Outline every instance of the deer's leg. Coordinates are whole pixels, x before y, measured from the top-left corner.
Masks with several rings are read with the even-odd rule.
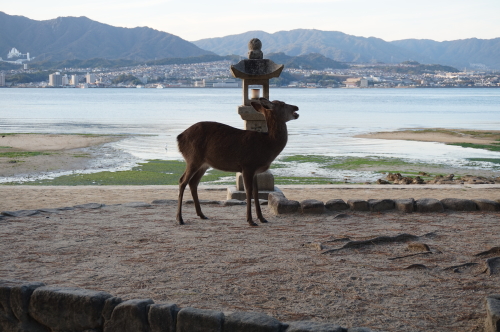
[[[195,173],[189,182],[189,185],[190,189],[194,202],[196,211],[198,216],[202,219],[209,219],[202,213],[197,191],[198,185],[202,177],[208,168],[209,167],[202,167]]]
[[[176,220],[177,220],[180,225],[184,224],[184,222],[182,216],[182,205],[183,195],[186,187],[189,182],[196,172],[197,172],[198,168],[188,164],[185,171],[181,177],[179,181],[179,187],[178,204]]]
[[[246,194],[247,206],[247,222],[248,222],[250,226],[258,226],[257,224],[253,222],[251,212],[251,203],[252,195],[253,183],[253,179],[255,175],[255,171],[246,171],[244,169],[242,173],[243,177]]]
[[[269,222],[263,217],[261,210],[258,194],[259,194],[258,190],[257,179],[257,174],[255,174],[253,178],[253,194],[256,211],[257,216],[261,223],[265,223]]]

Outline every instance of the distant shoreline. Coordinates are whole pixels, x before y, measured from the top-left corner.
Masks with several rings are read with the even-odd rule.
[[[500,131],[490,130],[474,130],[452,129],[432,128],[434,129],[410,129],[399,131],[383,132],[379,132],[357,135],[353,137],[360,138],[396,140],[406,140],[432,142],[447,143],[468,143],[482,145],[490,145],[496,142],[500,139]]]
[[[21,134],[0,134],[0,178],[34,179],[41,176],[48,176],[67,173],[80,172],[94,168],[96,160],[103,158],[103,154],[110,155],[109,149],[93,149],[104,145],[124,139],[130,136],[112,135],[61,134],[54,134],[25,133]],[[108,160],[113,158],[107,155]]]
[[[395,87],[325,87],[270,87],[276,89],[345,89],[349,90],[358,89],[499,89],[500,86],[463,86],[459,87],[453,86],[403,86],[399,87],[395,86]],[[78,87],[64,87],[42,86],[44,87],[36,86],[0,86],[0,88],[13,89],[82,89]],[[203,87],[183,86],[177,87],[169,86],[165,86],[164,89],[217,89],[215,90],[224,89],[236,89],[241,90],[241,87],[220,87],[216,88],[212,87]],[[93,87],[84,89],[137,89],[137,87]],[[157,89],[154,87],[144,87],[144,89]]]

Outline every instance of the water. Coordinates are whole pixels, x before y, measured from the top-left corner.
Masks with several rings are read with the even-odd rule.
[[[453,128],[487,130],[498,130],[500,126],[500,89],[271,89],[271,99],[278,99],[299,106],[300,119],[288,123],[289,143],[281,155],[314,154],[334,156],[369,156],[396,157],[409,160],[443,164],[458,167],[467,165],[467,158],[500,158],[500,153],[475,149],[468,149],[436,143],[353,138],[358,134],[371,132],[400,130],[406,128]],[[242,128],[243,122],[237,113],[237,106],[241,104],[241,89],[0,89],[0,132],[64,133],[129,134],[136,136],[109,145],[128,157],[127,162],[151,159],[182,159],[177,149],[175,137],[193,123],[200,121],[217,121]],[[496,166],[490,163],[479,163],[476,167],[490,169]],[[125,159],[118,158],[116,163],[125,163]]]

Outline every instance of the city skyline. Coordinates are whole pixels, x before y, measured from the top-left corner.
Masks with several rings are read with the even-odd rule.
[[[21,6],[13,2],[2,4],[2,10],[10,15],[18,15],[37,20],[48,20],[63,16],[83,16],[110,25],[130,28],[145,26],[176,35],[188,41],[195,41],[200,39],[221,37],[256,30],[260,30],[272,33],[285,30],[302,29],[315,29],[329,31],[339,31],[360,37],[376,37],[388,41],[407,39],[429,39],[440,41],[474,38],[489,39],[500,37],[500,22],[497,18],[497,14],[500,10],[500,2],[496,0],[480,0],[473,2],[461,0],[421,1],[408,1],[382,0],[378,1],[356,0],[257,0],[238,6],[228,0],[201,1],[197,0],[181,2],[176,0],[148,0],[140,2],[133,0],[117,0],[74,2],[55,0],[40,1],[28,0]]]

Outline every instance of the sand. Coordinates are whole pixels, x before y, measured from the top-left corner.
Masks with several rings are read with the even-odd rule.
[[[68,150],[92,146],[114,141],[123,137],[119,136],[83,135],[40,134],[16,134],[12,135],[6,135],[0,136],[0,146],[9,147],[14,151],[53,151]]]
[[[380,132],[358,135],[354,136],[360,138],[380,139],[393,140],[408,140],[447,143],[462,143],[483,144],[488,145],[494,142],[500,135],[500,131],[473,131],[477,134],[472,134],[467,131],[456,129],[436,129],[435,132],[424,130],[420,131],[416,130],[411,130],[388,132]],[[491,133],[497,135],[487,135]]]
[[[186,204],[183,215],[187,225],[180,226],[175,223],[176,203],[136,208],[121,204],[131,202],[151,202],[158,199],[177,199],[177,186],[80,186],[76,187],[0,186],[0,211],[64,207],[93,202],[108,204],[103,208],[50,211],[27,217],[6,217],[0,220],[0,278],[42,281],[46,284],[102,290],[126,299],[151,298],[158,303],[173,302],[180,306],[232,311],[253,311],[266,313],[283,321],[300,320],[329,321],[346,327],[363,326],[382,331],[481,331],[485,317],[484,299],[488,294],[500,293],[498,276],[485,272],[485,257],[475,257],[478,253],[499,245],[500,212],[453,212],[426,214],[372,213],[350,212],[340,214],[273,216],[266,207],[263,212],[269,223],[252,228],[245,223],[245,206],[204,205],[203,210],[210,220],[197,219],[192,205]],[[280,186],[287,198],[296,200],[317,199],[325,202],[330,199],[413,198],[475,198],[500,199],[500,187],[496,185],[342,185],[322,186]],[[341,247],[345,239],[362,240],[380,236],[394,236],[403,233],[419,236],[413,241],[427,244],[433,253],[391,260],[411,253],[407,243],[395,243],[344,250],[331,254],[323,254],[326,250]],[[210,200],[226,200],[226,188],[222,186],[202,186],[199,198]]]
[[[73,205],[90,203],[117,204],[133,202],[149,202],[160,199],[178,199],[178,186],[6,186],[0,186],[0,211],[12,211],[26,209],[52,208],[64,205]],[[418,199],[423,198],[434,198],[438,199],[451,198],[465,198],[469,199],[484,198],[494,200],[500,199],[500,185],[309,185],[305,186],[283,185],[279,187],[288,199],[300,201],[307,199],[315,199],[325,202],[331,199],[372,199],[376,198],[385,199],[410,198]],[[200,200],[227,200],[227,186],[200,186],[199,191]],[[184,199],[192,199],[188,189]]]
[[[16,134],[0,136],[0,153],[31,152],[41,152],[42,154],[26,157],[22,156],[8,157],[4,157],[0,156],[0,177],[13,177],[13,176],[30,178],[36,175],[71,171],[84,170],[88,168],[97,157],[110,152],[109,150],[103,151],[85,149],[92,147],[102,147],[103,144],[119,140],[127,136],[103,136],[81,135],[39,134]]]
[[[499,246],[500,212],[489,212],[410,214],[349,212],[342,214],[302,215],[298,214],[276,217],[265,206],[264,215],[270,222],[249,228],[245,220],[245,206],[203,205],[203,212],[211,219],[202,221],[196,217],[193,205],[184,205],[184,218],[186,225],[180,226],[175,223],[176,203],[136,208],[124,205],[112,205],[101,208],[45,212],[33,216],[0,218],[0,279],[17,279],[44,282],[49,285],[101,290],[126,299],[152,298],[156,303],[175,303],[180,306],[227,311],[251,311],[265,313],[285,322],[295,320],[310,320],[335,323],[345,327],[368,327],[378,331],[481,331],[485,317],[484,298],[490,294],[499,293],[499,274],[491,275],[486,271],[486,259],[492,256],[476,257],[477,253]],[[395,236],[404,233],[418,236],[411,241],[428,245],[431,253],[396,259],[413,253],[406,242],[371,245],[324,254],[328,250],[342,247],[347,240],[365,240],[380,236]],[[70,205],[63,199],[55,207]]]

